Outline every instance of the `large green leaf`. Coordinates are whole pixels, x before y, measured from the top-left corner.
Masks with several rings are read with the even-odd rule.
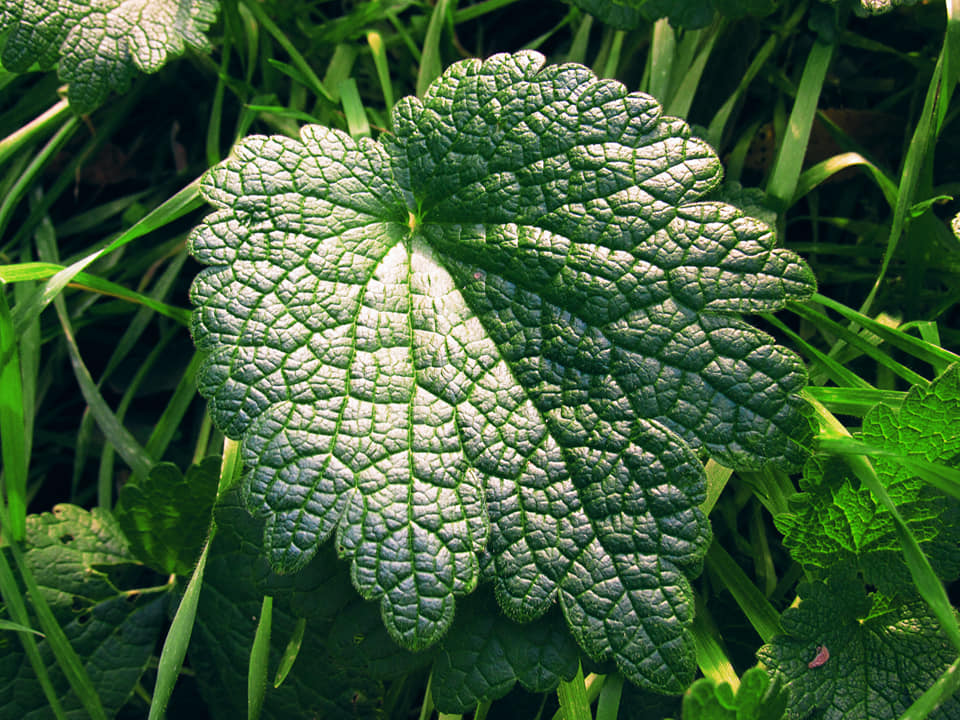
[[[385,624],[399,644],[418,650],[440,639],[453,620],[455,596],[472,593],[488,560],[502,608],[520,622],[537,618],[559,600],[577,642],[594,657],[612,657],[633,682],[679,692],[694,674],[689,575],[698,572],[711,532],[699,506],[704,496],[703,455],[737,467],[798,463],[809,424],[798,395],[806,376],[798,358],[740,319],[738,313],[774,310],[813,291],[813,275],[796,255],[774,247],[770,228],[723,203],[694,201],[720,181],[721,167],[713,151],[650,99],[574,64],[547,67],[536,52],[456,63],[420,99],[405,98],[393,109],[394,134],[359,142],[336,130],[306,126],[299,139],[250,137],[203,179],[202,192],[218,209],[190,237],[192,253],[208,266],[193,285],[195,341],[210,354],[199,379],[215,421],[229,437],[242,438],[247,504],[266,519],[264,550],[278,570],[297,570],[332,536],[362,596],[379,599]]]
[[[163,579],[140,566],[128,548],[124,536],[110,513],[99,508],[89,512],[73,505],[57,505],[52,512],[28,516],[25,560],[74,650],[81,659],[105,710],[112,716],[129,700],[155,649],[163,628],[168,593],[157,585]],[[18,640],[12,632],[0,637],[0,720],[31,720],[52,717],[52,711]],[[59,667],[46,640],[39,640],[39,651],[69,718],[89,717]]]
[[[956,658],[956,651],[943,635],[936,620],[922,601],[876,609],[858,579],[832,577],[828,583],[803,584],[799,587],[800,605],[785,611],[780,621],[785,633],[759,650],[758,657],[790,692],[789,718],[819,720],[884,720],[898,718],[940,675]],[[960,717],[960,703],[953,697],[929,717],[934,720]]]
[[[209,46],[203,33],[214,22],[219,0],[5,0],[0,11],[0,36],[9,31],[0,59],[7,70],[23,72],[36,62],[42,69],[49,69],[59,62],[59,77],[69,85],[68,96],[72,107],[79,113],[89,112],[103,102],[111,91],[123,91],[137,72],[155,73],[172,57],[182,54],[186,48],[205,49]]]
[[[911,468],[901,463],[897,456],[956,467],[960,464],[960,435],[954,430],[960,423],[960,364],[953,365],[928,387],[913,387],[898,409],[879,403],[866,414],[859,439],[889,455],[870,458],[878,477],[942,580],[953,581],[960,570],[960,512],[957,501],[928,486]],[[863,570],[868,581],[890,595],[912,586],[892,517],[857,479],[840,457],[814,458],[806,465],[800,484],[802,493],[790,499],[791,511],[774,517],[777,526],[785,536],[784,542],[795,559],[811,568],[827,569],[843,565]]]

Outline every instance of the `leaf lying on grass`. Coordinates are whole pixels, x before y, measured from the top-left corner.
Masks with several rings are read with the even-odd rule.
[[[799,392],[806,379],[801,360],[737,317],[739,313],[775,310],[814,291],[813,276],[797,255],[774,247],[771,228],[724,203],[695,201],[719,182],[722,170],[714,153],[679,120],[662,117],[658,103],[577,65],[547,66],[536,52],[460,62],[447,70],[420,100],[406,97],[393,108],[393,134],[376,143],[317,126],[304,127],[300,139],[251,137],[203,178],[203,193],[218,209],[190,237],[192,253],[209,267],[194,282],[194,338],[210,355],[199,377],[214,420],[228,436],[242,440],[247,506],[266,518],[264,551],[278,570],[301,569],[330,536],[363,597],[379,600],[386,628],[399,643],[416,651],[443,637],[453,618],[455,597],[473,592],[488,558],[503,611],[519,621],[532,621],[560,601],[573,636],[593,658],[612,657],[630,680],[663,691],[680,692],[694,676],[689,576],[698,572],[711,532],[699,505],[704,499],[703,455],[734,467],[791,466],[802,460],[809,424]]]

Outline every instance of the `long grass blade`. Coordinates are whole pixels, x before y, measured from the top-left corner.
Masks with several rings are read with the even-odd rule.
[[[763,641],[768,644],[774,636],[782,633],[778,614],[771,604],[722,546],[715,539],[707,552],[706,561],[710,568],[730,592],[748,620]]]
[[[105,279],[85,272],[78,272],[67,286],[96,293],[146,307],[187,327],[190,323],[191,310],[169,305]],[[0,282],[9,283],[27,281],[45,280],[66,269],[63,265],[45,262],[27,262],[0,266]]]
[[[271,632],[272,628],[272,609],[273,605],[271,596],[264,596],[262,603],[260,616],[251,649],[248,668],[248,720],[259,720],[263,708],[267,687],[267,679]]]
[[[91,253],[55,274],[26,301],[18,304],[14,316],[15,329],[19,332],[37,317],[43,310],[78,274],[95,261],[121,247],[176,220],[201,206],[203,201],[199,193],[199,177],[103,248]]]
[[[0,283],[0,450],[2,450],[3,472],[2,476],[8,510],[9,525],[4,528],[4,534],[16,541],[23,541],[25,536],[27,476],[29,463],[23,406],[23,391],[18,344],[9,307],[7,303],[5,288]]]
[[[142,446],[123,425],[104,399],[81,357],[66,310],[62,297],[57,296],[55,303],[68,353],[77,383],[86,402],[98,425],[108,441],[136,474],[145,477],[154,463]]]
[[[773,207],[782,212],[786,210],[795,194],[826,73],[832,59],[835,46],[816,39],[811,49],[798,87],[797,94],[783,141],[779,148],[767,189],[768,196]]]
[[[149,711],[148,720],[162,720],[165,711],[182,666],[193,630],[209,550],[215,535],[215,526],[212,526],[209,536],[185,591],[165,639],[159,662],[156,682]]]
[[[431,15],[424,41],[416,84],[416,96],[422,98],[430,84],[441,74],[442,66],[440,51],[440,39],[442,30],[447,18],[449,9],[455,4],[455,0],[438,0]]]

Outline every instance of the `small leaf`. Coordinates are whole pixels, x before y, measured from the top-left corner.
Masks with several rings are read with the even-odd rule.
[[[800,605],[785,611],[781,620],[785,633],[759,650],[758,657],[790,693],[789,719],[815,717],[822,720],[884,720],[898,718],[939,676],[955,660],[956,652],[940,631],[939,624],[922,601],[875,608],[860,582],[852,577],[844,579],[834,576],[824,583],[803,584],[799,587]],[[958,717],[960,703],[953,697],[929,718],[935,720]],[[818,665],[824,647],[829,648],[829,658]]]
[[[9,31],[1,57],[4,68],[16,72],[24,72],[35,62],[47,70],[59,62],[59,78],[69,84],[68,97],[74,110],[79,113],[88,113],[102,103],[111,91],[123,92],[138,71],[152,73],[158,71],[171,57],[181,55],[188,47],[201,50],[209,48],[204,33],[214,21],[219,4],[218,0],[104,0],[83,2],[58,0],[7,0],[0,12],[0,38]]]
[[[710,680],[703,678],[699,679],[686,691],[683,701],[683,720],[782,720],[787,707],[788,694],[774,683],[772,686],[768,675],[762,669],[752,668],[744,674],[739,688],[735,694],[728,683],[716,685]]]
[[[806,466],[800,484],[802,493],[790,499],[791,512],[775,516],[775,524],[785,535],[784,541],[794,558],[805,565],[825,569],[842,565],[862,569],[867,581],[878,586],[886,594],[893,595],[912,585],[890,513],[881,506],[866,487],[862,487],[841,457],[813,458]],[[929,386],[912,388],[899,408],[880,403],[865,415],[860,439],[882,451],[952,467],[960,467],[960,435],[952,429],[960,425],[960,364],[954,364]],[[929,486],[894,457],[880,455],[870,458],[878,476],[940,578],[948,583],[960,574],[960,504]]]
[[[375,142],[317,126],[303,127],[300,140],[251,136],[202,179],[202,192],[218,209],[189,238],[193,254],[209,267],[194,281],[194,338],[209,355],[199,379],[217,425],[243,445],[246,504],[266,521],[264,551],[278,571],[301,569],[328,538],[350,563],[352,582],[365,598],[379,601],[385,626],[399,644],[417,651],[443,638],[453,620],[456,598],[473,592],[487,563],[503,611],[520,621],[534,620],[559,601],[571,632],[589,656],[612,658],[632,681],[666,692],[680,692],[694,676],[690,575],[698,573],[711,531],[699,506],[704,496],[703,455],[733,467],[792,466],[802,461],[810,424],[798,393],[806,380],[801,360],[743,321],[739,313],[770,311],[814,291],[813,274],[796,255],[774,247],[771,228],[724,203],[695,201],[719,182],[721,167],[713,151],[649,98],[573,64],[549,66],[534,52],[455,63],[419,98],[396,103],[390,134]]]
[[[115,515],[135,554],[144,562],[164,573],[186,576],[190,574],[209,530],[219,477],[219,458],[211,457],[189,468],[185,477],[173,463],[161,463],[154,466],[146,478],[133,477],[121,490]]]

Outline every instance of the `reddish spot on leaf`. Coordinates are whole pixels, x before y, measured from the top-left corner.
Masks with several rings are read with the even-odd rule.
[[[813,669],[823,665],[828,661],[830,656],[828,648],[824,645],[818,646],[816,655],[808,664],[808,668]]]

